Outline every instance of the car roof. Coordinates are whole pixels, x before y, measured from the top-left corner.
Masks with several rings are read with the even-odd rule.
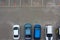
[[[14,30],[14,35],[18,35],[18,30]]]
[[[53,26],[50,25],[46,26],[47,30],[47,34],[51,34],[52,32],[52,27]]]
[[[30,29],[26,29],[25,33],[26,31],[26,35],[30,35]]]

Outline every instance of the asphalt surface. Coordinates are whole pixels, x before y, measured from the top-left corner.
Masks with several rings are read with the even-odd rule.
[[[41,37],[41,40],[45,40],[45,36],[44,36],[44,28],[46,24],[51,24],[53,26],[53,31],[54,31],[53,37],[54,36],[54,40],[56,40],[55,29],[60,25],[60,6],[57,6],[54,4],[54,1],[51,0],[51,1],[50,0],[49,1],[46,0],[42,2],[45,2],[43,3],[43,6],[46,6],[46,7],[41,7],[39,6],[41,4],[39,0],[37,2],[36,0],[33,0],[33,7],[29,8],[29,6],[28,5],[30,5],[30,1],[24,1],[24,0],[22,0],[22,3],[21,4],[22,4],[22,7],[27,6],[25,4],[29,4],[27,5],[28,7],[26,8],[15,7],[14,9],[13,7],[0,7],[0,40],[13,40],[12,36],[13,37],[12,35],[14,34],[12,33],[12,27],[14,24],[19,24],[21,26],[21,40],[24,40],[24,25],[25,23],[31,23],[33,25],[37,23],[41,24],[42,27],[42,37]],[[19,5],[19,1],[16,1],[18,5],[21,6]],[[11,6],[13,5],[13,0],[12,3],[11,3],[12,5]],[[58,3],[57,1],[56,3]],[[36,8],[36,7],[38,7]],[[1,3],[1,2],[0,2]],[[36,6],[37,5],[37,6]],[[39,8],[38,8],[39,7]],[[32,30],[33,30],[33,29]]]

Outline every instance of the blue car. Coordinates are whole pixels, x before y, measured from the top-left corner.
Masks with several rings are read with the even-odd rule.
[[[24,25],[25,29],[24,30],[25,34],[24,32],[25,36],[25,40],[31,40],[32,38],[32,25],[29,23],[28,23]]]
[[[35,24],[34,29],[34,40],[40,40],[41,36],[41,25],[37,24]]]

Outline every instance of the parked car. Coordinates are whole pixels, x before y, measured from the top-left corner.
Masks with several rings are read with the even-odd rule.
[[[53,40],[53,28],[52,30],[53,26],[51,25],[46,25],[45,30],[45,36],[46,40]]]
[[[18,25],[13,25],[13,39],[15,40],[19,40],[20,36],[20,26]]]
[[[60,28],[59,26],[56,30],[56,33],[57,39],[60,39]]]
[[[41,36],[41,25],[37,24],[35,24],[34,27],[34,40],[40,40]]]
[[[24,26],[25,29],[24,30],[25,40],[31,40],[32,38],[32,25],[30,23],[26,23]]]

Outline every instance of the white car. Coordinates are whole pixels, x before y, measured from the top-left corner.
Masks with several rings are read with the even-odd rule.
[[[45,36],[46,40],[53,40],[53,28],[52,30],[53,26],[49,25],[48,24],[45,28],[45,33],[46,31]]]
[[[18,25],[13,25],[13,39],[15,40],[19,40],[20,36],[20,26]]]

